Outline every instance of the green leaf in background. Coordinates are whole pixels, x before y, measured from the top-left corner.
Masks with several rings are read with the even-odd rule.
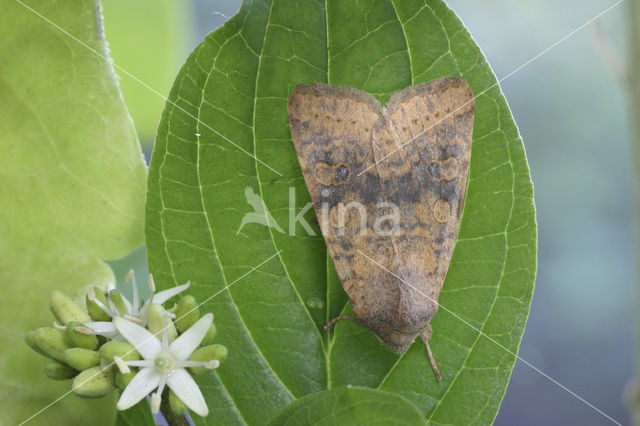
[[[111,64],[15,0],[1,0],[0,5],[0,180],[0,282],[3,292],[0,302],[0,326],[4,334],[0,359],[0,424],[15,424],[27,418],[69,390],[72,383],[51,381],[44,374],[44,358],[27,347],[23,340],[26,330],[51,324],[53,318],[47,305],[52,288],[78,296],[89,283],[101,285],[114,280],[110,268],[100,259],[121,257],[143,243],[143,208],[146,170],[134,129],[121,97]],[[92,0],[28,1],[27,5],[102,55],[108,55],[102,31],[98,3]],[[96,400],[81,400],[71,393],[34,419],[28,424],[112,424],[115,414],[113,396]]]
[[[415,426],[427,424],[421,412],[405,398],[393,393],[368,388],[344,386],[305,396],[293,402],[286,407],[269,422],[269,426],[303,426],[307,425],[328,426],[342,426],[378,424],[392,426],[408,425]]]
[[[139,403],[128,409],[123,411],[119,411],[115,425],[118,426],[156,426],[156,422],[151,412],[149,401],[144,397]]]
[[[216,373],[199,379],[211,409],[210,417],[197,424],[264,424],[295,398],[349,384],[395,392],[415,404],[431,424],[488,424],[494,419],[505,391],[528,314],[536,268],[536,228],[532,186],[522,142],[495,77],[480,50],[455,14],[441,0],[285,1],[246,1],[237,15],[197,46],[177,77],[161,121],[150,170],[145,229],[150,268],[163,288],[191,279],[193,294],[202,301],[212,296],[203,309],[215,312],[219,341],[229,347],[229,357]],[[368,330],[347,322],[339,324],[329,335],[320,329],[333,315],[351,311],[326,254],[324,243],[311,221],[313,208],[304,215],[317,235],[310,235],[295,217],[310,202],[287,125],[287,100],[295,85],[315,81],[351,86],[373,93],[383,104],[397,89],[442,77],[462,75],[476,93],[476,111],[470,175],[458,242],[440,299],[441,309],[432,322],[434,333],[431,345],[445,381],[436,382],[421,344],[417,343],[401,356],[390,352]],[[273,218],[272,227],[250,222],[240,226],[247,213],[262,210],[261,198]],[[256,271],[251,269],[266,259],[271,259]],[[487,335],[505,347],[509,352],[487,339]],[[295,210],[289,209],[290,198],[295,198]]]
[[[173,80],[187,53],[187,45],[190,38],[190,2],[182,0],[108,0],[103,3],[105,30],[111,56],[117,66],[128,72],[153,89],[166,96]],[[117,68],[116,72],[127,107],[134,121],[137,132],[143,144],[151,146],[165,100],[155,93]]]

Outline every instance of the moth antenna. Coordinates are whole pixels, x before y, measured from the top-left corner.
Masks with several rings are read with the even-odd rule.
[[[421,339],[423,343],[428,357],[433,371],[437,381],[441,381],[444,379],[443,378],[440,373],[434,358],[428,342],[428,339],[422,336],[421,335]]]
[[[348,315],[341,315],[332,319],[324,326],[324,330],[326,331],[332,328],[338,321],[345,320],[349,320],[358,323],[358,321],[354,318]]]

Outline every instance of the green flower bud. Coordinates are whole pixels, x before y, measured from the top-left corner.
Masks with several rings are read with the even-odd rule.
[[[87,322],[91,321],[89,315],[69,297],[58,291],[52,291],[50,299],[50,309],[59,322],[63,325],[65,325],[71,321]]]
[[[177,304],[175,325],[178,331],[182,333],[190,327],[199,319],[200,315],[198,305],[194,297],[189,295],[186,295],[181,298]]]
[[[71,345],[66,335],[65,331],[51,327],[43,327],[35,330],[33,336],[33,340],[35,343],[45,355],[59,361],[63,361],[63,352],[71,347]]]
[[[100,355],[98,352],[83,348],[71,348],[63,351],[63,359],[65,363],[77,370],[82,371],[100,365]]]
[[[127,342],[115,341],[113,340],[106,343],[100,348],[99,352],[102,359],[106,364],[110,364],[114,362],[114,356],[117,356],[121,358],[126,361],[133,360],[140,360],[141,358],[140,354],[134,349],[134,346]]]
[[[216,329],[215,323],[212,323],[209,329],[205,335],[201,343],[202,346],[208,345],[212,343],[217,333],[217,327]]]
[[[115,289],[109,292],[109,298],[113,303],[117,310],[120,315],[124,316],[128,314],[128,309],[119,290]]]
[[[75,376],[78,372],[70,366],[59,362],[54,360],[51,360],[46,363],[45,368],[45,374],[50,378],[56,380],[66,380],[71,378]]]
[[[42,350],[40,348],[36,343],[35,340],[35,330],[30,330],[32,331],[28,331],[25,335],[25,342],[30,348],[44,356],[49,357],[49,355]]]
[[[227,357],[228,351],[226,347],[220,344],[216,344],[212,345],[206,346],[196,349],[189,358],[189,360],[207,362],[213,360],[217,360],[222,363]],[[211,371],[203,366],[198,367],[189,367],[190,371],[195,374],[202,374],[206,372]]]
[[[184,416],[187,412],[188,408],[181,399],[177,397],[173,391],[169,389],[169,402],[170,408],[173,413],[178,416]]]
[[[66,330],[66,334],[70,342],[73,346],[87,349],[94,350],[98,348],[98,340],[96,335],[84,333],[76,330],[77,327],[87,328],[81,323],[76,321],[72,321],[67,324]]]
[[[72,390],[78,395],[82,397],[100,397],[105,395],[112,391],[115,387],[114,376],[112,368],[101,369],[100,367],[94,367],[83,371],[77,376],[75,378],[72,385]]]
[[[163,333],[164,328],[168,326],[168,337],[170,342],[174,340],[177,336],[177,331],[172,320],[166,318],[166,311],[162,305],[153,303],[148,306],[146,313],[147,319],[147,329],[159,338],[161,338]]]
[[[92,319],[99,321],[111,321],[111,317],[94,301],[90,299],[87,294],[86,301],[87,309]],[[101,302],[104,306],[108,306],[108,302],[104,293],[101,289],[94,285],[93,290],[96,299]]]
[[[123,373],[116,369],[115,376],[115,383],[118,388],[122,390],[123,389],[127,386],[136,374],[136,372],[132,367],[132,371],[129,373]]]

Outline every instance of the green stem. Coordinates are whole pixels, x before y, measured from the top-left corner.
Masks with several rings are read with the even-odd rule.
[[[190,426],[190,423],[185,415],[177,415],[173,413],[170,407],[169,400],[169,396],[167,391],[164,391],[162,397],[160,410],[163,415],[169,426]]]

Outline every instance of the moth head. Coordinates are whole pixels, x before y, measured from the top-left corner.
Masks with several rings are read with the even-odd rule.
[[[422,331],[422,328],[411,331],[406,331],[395,329],[383,322],[365,324],[384,345],[394,352],[399,353],[404,353],[411,344]]]

